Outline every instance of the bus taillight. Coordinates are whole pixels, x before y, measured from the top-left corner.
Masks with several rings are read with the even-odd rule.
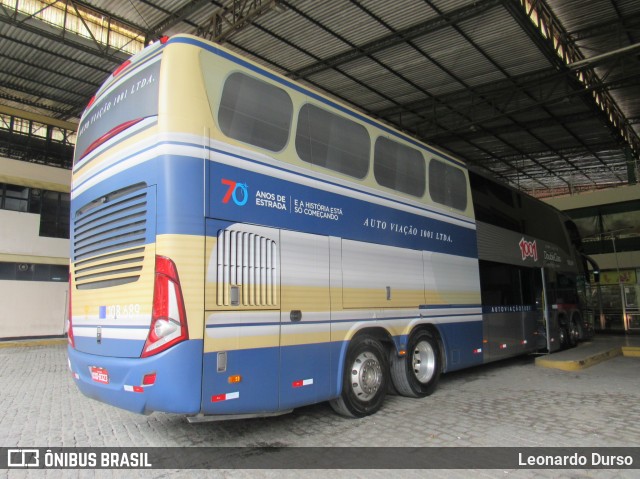
[[[176,266],[170,259],[162,256],[156,256],[156,267],[152,319],[147,339],[141,357],[147,357],[159,353],[182,341],[188,339],[188,333],[185,310],[181,288]]]

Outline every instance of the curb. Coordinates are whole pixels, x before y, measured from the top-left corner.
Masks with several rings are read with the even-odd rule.
[[[45,346],[58,345],[62,345],[67,343],[69,341],[65,338],[53,338],[51,339],[38,339],[28,340],[10,341],[6,341],[0,342],[0,348],[8,348],[31,347]]]
[[[640,347],[636,346],[623,346],[622,348],[622,352],[625,357],[640,357]]]
[[[640,347],[632,346],[624,346],[620,347],[616,347],[590,355],[585,358],[577,360],[559,360],[547,357],[549,356],[535,358],[535,365],[539,367],[558,369],[566,371],[575,371],[585,369],[618,356],[631,357],[640,357]]]

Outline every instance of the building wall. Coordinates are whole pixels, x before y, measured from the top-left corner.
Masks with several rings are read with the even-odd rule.
[[[544,200],[578,218],[589,218],[592,211],[600,212],[600,219],[615,211],[624,211],[625,219],[617,224],[600,224],[603,231],[616,231],[616,226],[625,226],[618,230],[616,251],[604,254],[591,254],[592,258],[598,263],[601,273],[599,285],[592,285],[592,293],[590,307],[594,312],[596,330],[636,332],[640,332],[640,241],[640,184]],[[602,241],[611,243],[607,245],[607,250],[614,251],[614,243],[606,233]]]
[[[543,200],[563,211],[614,203],[619,203],[636,200],[640,199],[640,185],[630,185],[621,187],[583,193],[574,195],[549,198]],[[640,250],[623,252],[595,255],[593,257],[602,270],[631,269],[640,268]]]
[[[46,237],[40,236],[40,215],[0,209],[0,264],[4,269],[5,274],[0,280],[0,295],[2,307],[0,311],[0,339],[64,335],[68,297],[68,284],[66,280],[60,281],[60,275],[54,280],[38,275],[30,275],[27,280],[8,279],[6,272],[17,265],[18,270],[33,268],[47,269],[49,265],[69,265],[69,239]],[[0,157],[0,183],[4,183],[61,192],[70,192],[71,173],[67,170],[29,163]],[[61,271],[59,266],[55,272]]]

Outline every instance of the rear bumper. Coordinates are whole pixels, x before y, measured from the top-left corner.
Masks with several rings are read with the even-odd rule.
[[[102,402],[137,413],[147,414],[156,411],[185,414],[194,414],[200,412],[201,402],[202,357],[203,345],[202,340],[188,340],[154,356],[146,358],[127,358],[100,356],[80,352],[68,346],[69,366],[77,386],[84,395]],[[108,385],[92,380],[91,367],[103,368],[108,374]],[[143,376],[156,372],[156,379],[154,385],[143,385]]]

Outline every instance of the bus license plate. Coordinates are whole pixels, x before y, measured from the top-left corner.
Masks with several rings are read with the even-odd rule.
[[[93,381],[103,384],[109,384],[109,375],[107,370],[103,368],[97,367],[90,367],[91,376]]]

